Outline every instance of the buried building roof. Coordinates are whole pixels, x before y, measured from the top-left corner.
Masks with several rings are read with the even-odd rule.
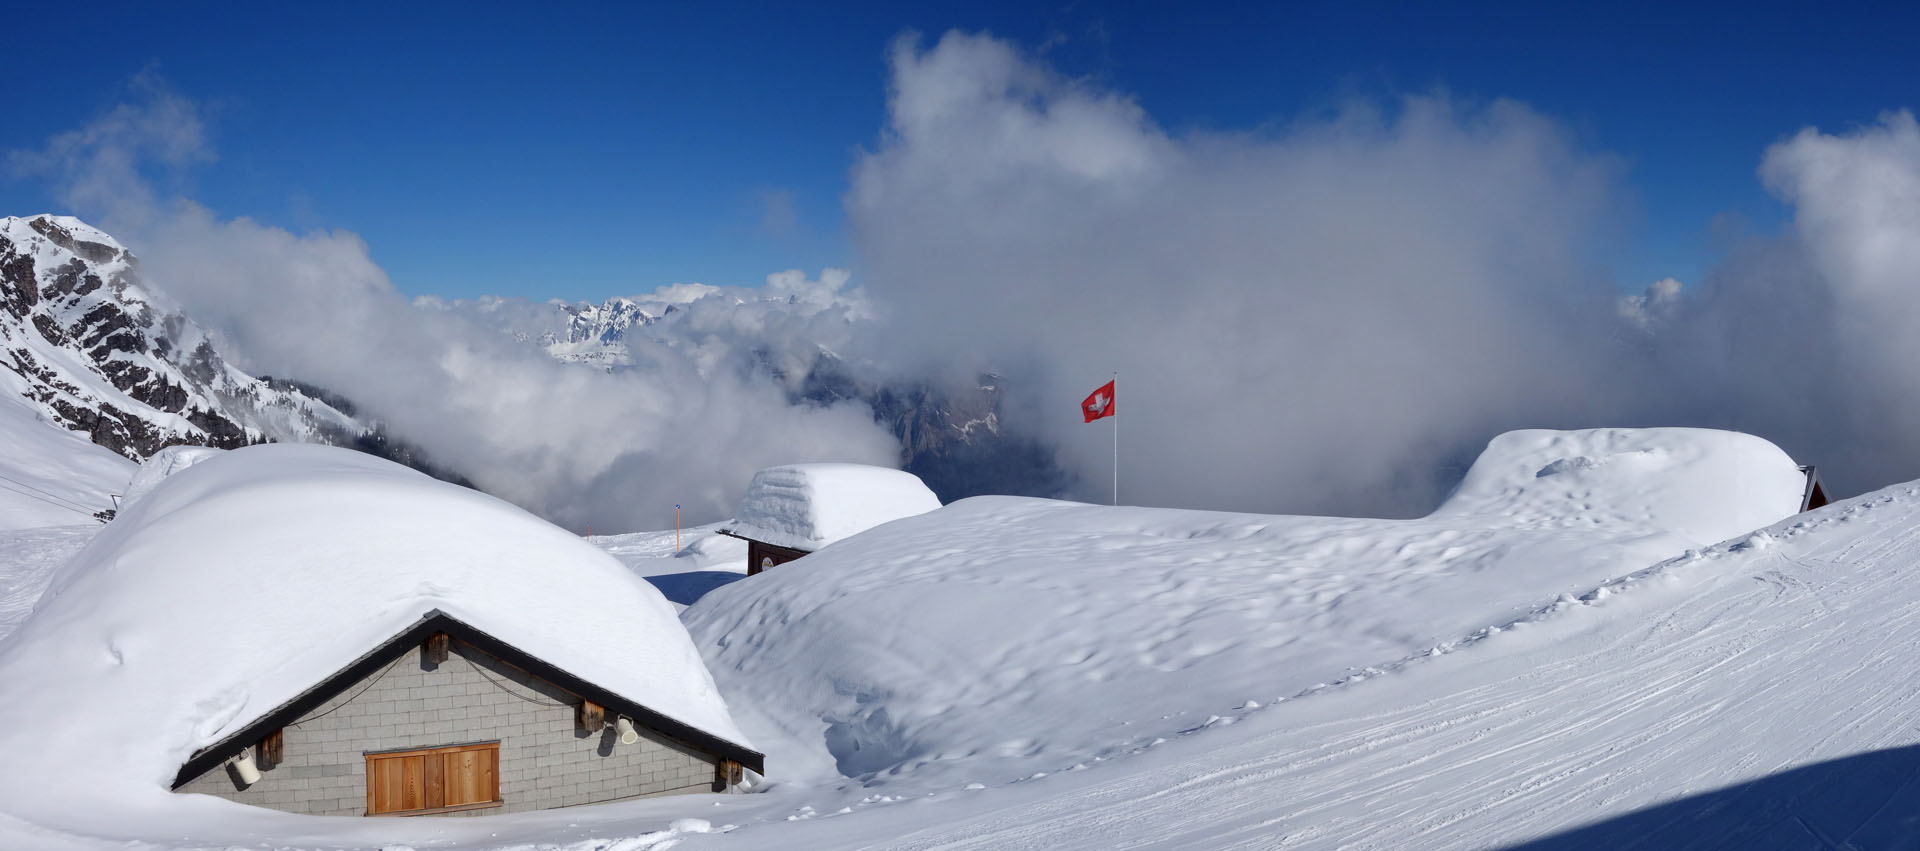
[[[0,746],[12,769],[0,778],[0,798],[36,812],[97,809],[102,795],[119,802],[166,790],[195,753],[258,725],[384,645],[428,623],[465,630],[536,662],[610,705],[644,708],[671,730],[758,762],[669,603],[601,550],[500,500],[358,453],[325,447],[273,445],[241,449],[201,461],[136,499],[55,578],[32,617],[0,648]]]
[[[755,475],[728,534],[786,548],[810,552],[882,524],[941,508],[940,501],[917,476],[899,470],[858,464],[824,463],[781,466],[765,469]]]

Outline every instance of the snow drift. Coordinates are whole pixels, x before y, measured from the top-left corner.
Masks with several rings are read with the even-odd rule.
[[[791,778],[800,768],[881,785],[910,772],[918,784],[1015,777],[1076,767],[1200,725],[1230,723],[1238,711],[1369,674],[1369,668],[1421,653],[1440,653],[1489,625],[1687,550],[1745,532],[1797,512],[1804,480],[1792,459],[1761,438],[1696,429],[1598,430],[1570,432],[1523,431],[1495,438],[1448,502],[1427,518],[1400,521],[1255,515],[1088,505],[1000,496],[970,499],[860,535],[807,558],[805,570],[777,571],[711,591],[682,616],[749,729]]]
[[[0,648],[0,748],[9,766],[0,775],[0,808],[20,819],[63,830],[90,831],[106,805],[123,821],[144,812],[197,826],[214,810],[242,819],[227,802],[168,793],[169,781],[190,754],[289,700],[436,607],[567,671],[708,733],[749,747],[667,601],[609,556],[578,538],[498,500],[347,449],[272,444],[219,454],[163,478],[55,575],[33,614]]]

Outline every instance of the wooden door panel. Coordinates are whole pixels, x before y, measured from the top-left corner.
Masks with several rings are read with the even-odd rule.
[[[494,803],[500,800],[498,782],[498,742],[483,744],[366,755],[367,815],[443,810],[449,808]]]
[[[375,814],[427,808],[425,782],[425,758],[418,756],[370,759],[368,767],[369,793],[369,812]]]
[[[424,767],[425,759],[421,757],[408,757],[396,760],[401,766],[402,781],[400,795],[401,809],[419,809],[426,808],[424,784]]]
[[[442,755],[446,780],[446,806],[491,802],[498,798],[497,775],[498,748],[485,748],[451,752]]]
[[[442,758],[446,766],[448,806],[480,802],[481,798],[477,766],[478,754],[474,751],[444,754]]]
[[[447,799],[443,760],[431,754],[418,757],[423,763],[424,790],[423,807],[434,808],[450,805]]]

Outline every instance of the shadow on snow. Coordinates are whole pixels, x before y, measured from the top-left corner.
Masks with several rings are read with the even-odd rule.
[[[1514,847],[1528,851],[1569,851],[1575,849],[1690,849],[1920,848],[1920,755],[1920,744],[1860,754],[1794,769],[1645,809]]]
[[[652,584],[671,602],[684,606],[691,606],[706,594],[717,588],[747,577],[744,573],[724,571],[694,571],[683,573],[667,574],[645,577],[646,581]]]

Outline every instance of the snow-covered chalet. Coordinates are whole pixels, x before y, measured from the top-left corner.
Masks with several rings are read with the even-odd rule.
[[[187,466],[172,458],[166,478],[146,492],[137,478],[127,508],[81,553],[49,594],[48,611],[17,638],[47,653],[46,666],[68,661],[107,669],[100,677],[75,682],[70,698],[98,713],[85,733],[129,775],[171,778],[171,789],[297,813],[371,816],[526,811],[661,794],[726,790],[765,765],[735,724],[674,610],[657,591],[585,541],[499,500],[357,453],[327,447],[271,445],[213,454]]]
[[[797,559],[830,544],[891,521],[941,508],[939,498],[915,475],[890,468],[841,463],[817,463],[780,466],[761,470],[753,478],[733,521],[719,532],[748,542],[748,575]]]

